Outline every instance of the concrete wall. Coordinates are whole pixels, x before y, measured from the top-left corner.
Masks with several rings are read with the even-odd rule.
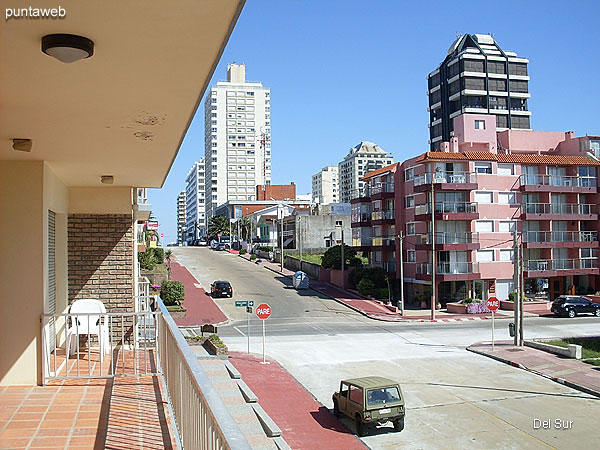
[[[296,243],[294,248],[298,249],[301,243],[302,248],[321,248],[325,247],[325,237],[334,231],[334,238],[340,240],[339,227],[336,228],[336,221],[342,221],[344,232],[344,243],[347,245],[352,245],[351,216],[313,215],[304,215],[300,216],[296,216],[296,224],[297,230],[296,234],[300,242]]]

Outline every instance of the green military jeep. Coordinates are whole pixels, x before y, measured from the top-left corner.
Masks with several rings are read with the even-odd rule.
[[[395,431],[403,431],[405,411],[401,389],[398,383],[392,380],[381,377],[365,377],[340,381],[340,391],[333,394],[333,413],[338,418],[341,412],[355,421],[357,434],[362,437],[367,426],[392,421]]]

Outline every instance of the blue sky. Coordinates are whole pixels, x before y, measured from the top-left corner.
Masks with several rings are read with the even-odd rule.
[[[457,33],[492,33],[503,50],[511,50],[529,59],[531,125],[536,130],[563,131],[574,130],[576,135],[600,134],[600,28],[598,24],[600,1],[437,1],[403,2],[399,1],[267,0],[248,0],[211,81],[211,85],[226,78],[226,65],[232,62],[245,63],[247,80],[261,82],[271,90],[272,156],[272,184],[296,183],[298,193],[310,193],[312,175],[327,165],[335,165],[361,140],[373,141],[400,161],[428,150],[426,75],[442,61]],[[166,242],[176,241],[176,197],[184,189],[185,177],[192,164],[204,155],[204,112],[201,106],[196,115],[163,188],[150,190],[150,200]]]

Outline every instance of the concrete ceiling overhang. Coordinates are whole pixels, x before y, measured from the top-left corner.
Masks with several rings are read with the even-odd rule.
[[[169,171],[244,4],[246,0],[61,0],[60,5],[67,12],[64,19],[13,19],[5,21],[0,28],[0,160],[44,160],[68,186],[100,186],[100,175],[114,175],[114,186],[161,187]],[[66,33],[84,36],[95,42],[94,56],[67,65],[41,52],[41,37],[53,33]],[[32,138],[33,146],[30,153],[15,151],[12,147],[12,138]],[[35,2],[35,8],[52,8],[58,5],[55,0]]]

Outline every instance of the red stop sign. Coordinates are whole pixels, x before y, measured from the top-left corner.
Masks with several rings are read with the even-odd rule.
[[[258,318],[263,319],[263,320],[268,319],[272,312],[271,307],[267,304],[264,303],[259,305],[256,309],[256,314]]]
[[[495,297],[491,297],[487,300],[486,304],[487,308],[491,311],[495,311],[499,309],[500,304],[498,299]]]

